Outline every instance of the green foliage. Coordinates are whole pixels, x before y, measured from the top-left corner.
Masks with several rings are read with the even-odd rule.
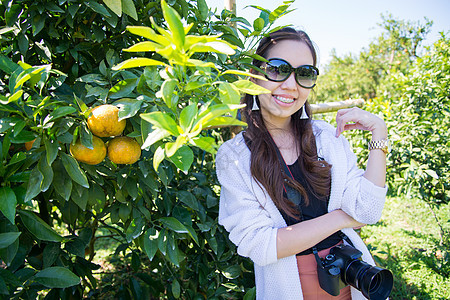
[[[390,15],[382,16],[382,23],[377,24],[384,29],[383,33],[369,45],[368,49],[364,49],[358,54],[347,54],[339,58],[334,51],[332,54],[332,59],[325,69],[324,75],[319,77],[318,81],[316,98],[318,102],[329,101],[338,101],[353,98],[373,99],[379,95],[380,89],[384,87],[386,79],[390,74],[398,71],[405,72],[410,68],[411,64],[418,56],[421,44],[429,32],[432,25],[431,21],[425,19],[426,23],[397,20]]]
[[[392,271],[394,276],[394,284],[390,299],[450,299],[449,262],[449,244],[440,244],[440,231],[436,224],[433,214],[427,204],[418,198],[403,195],[399,197],[388,197],[386,203],[381,220],[377,224],[366,226],[361,229],[361,236],[369,246],[371,252],[377,264]],[[450,204],[439,206],[434,212],[438,217],[444,219],[450,215]],[[446,222],[445,229],[450,230],[450,222]]]
[[[448,164],[450,157],[448,132],[450,121],[449,99],[448,94],[450,87],[450,55],[449,38],[443,35],[427,53],[417,60],[408,74],[392,74],[389,79],[393,87],[384,93],[384,99],[390,99],[392,106],[392,115],[387,119],[391,132],[391,137],[394,146],[391,158],[392,163],[389,174],[389,181],[397,194],[415,195],[427,203],[433,208],[450,202],[449,182],[450,178],[450,170]],[[437,219],[441,230],[441,244],[449,240],[450,234],[442,225],[449,221],[447,217],[442,220]]]
[[[44,292],[46,299],[100,297],[107,295],[120,299],[140,298],[199,299],[238,298],[253,299],[255,293],[251,262],[237,255],[223,228],[218,225],[218,185],[214,172],[214,153],[229,131],[220,127],[245,125],[235,118],[241,93],[259,94],[265,91],[244,78],[252,75],[246,71],[254,57],[253,48],[261,36],[270,32],[275,21],[288,12],[290,1],[286,1],[272,12],[260,7],[261,15],[253,24],[224,10],[220,15],[209,11],[204,1],[171,1],[151,2],[124,0],[11,1],[0,3],[0,258],[4,267],[0,273],[0,294],[16,299],[33,299]],[[69,147],[79,139],[84,146],[92,148],[92,136],[86,121],[92,107],[109,102],[119,107],[119,118],[128,122],[123,134],[135,138],[144,150],[141,159],[133,165],[117,165],[107,159],[95,166],[80,163],[69,154]],[[104,270],[97,264],[96,255],[104,231],[118,244],[114,257],[126,264],[111,284],[101,281]],[[34,141],[29,151],[25,143]]]

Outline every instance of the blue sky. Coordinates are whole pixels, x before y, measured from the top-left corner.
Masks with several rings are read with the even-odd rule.
[[[338,1],[328,0],[296,0],[291,7],[297,9],[283,18],[275,25],[282,25],[291,24],[295,27],[306,31],[318,46],[322,65],[328,61],[330,52],[334,48],[338,55],[350,53],[358,53],[363,47],[367,47],[372,40],[381,33],[381,28],[376,24],[381,22],[381,14],[391,14],[395,19],[425,22],[424,17],[434,22],[431,30],[424,45],[429,45],[439,38],[439,31],[450,32],[450,0],[379,0],[375,1],[357,0],[342,0]],[[245,6],[256,5],[272,10],[284,2],[280,0],[236,0],[237,10],[237,15],[245,18],[251,22],[259,16],[259,11]],[[211,8],[219,8],[219,12],[224,6],[224,0],[206,0]]]

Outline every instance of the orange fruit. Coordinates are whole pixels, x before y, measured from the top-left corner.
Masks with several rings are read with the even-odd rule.
[[[104,104],[96,107],[92,109],[91,113],[87,120],[89,128],[93,134],[99,137],[107,137],[116,136],[120,135],[123,131],[126,125],[126,120],[121,120],[119,123],[118,116],[119,110],[116,106],[108,104]]]
[[[24,145],[26,149],[28,152],[32,147],[34,143],[36,140],[35,138],[34,140],[27,142],[26,141]]]
[[[79,138],[76,143],[70,145],[70,153],[76,160],[90,165],[94,165],[98,164],[103,161],[107,153],[107,149],[104,143],[99,137],[93,136],[93,149],[89,149],[82,144]]]
[[[132,164],[139,160],[141,154],[141,150],[140,146],[136,140],[132,138],[125,136],[116,137],[109,141],[108,146],[108,158],[116,164]]]

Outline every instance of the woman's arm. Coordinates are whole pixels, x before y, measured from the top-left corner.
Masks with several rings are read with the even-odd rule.
[[[386,139],[388,136],[387,126],[383,120],[377,116],[366,111],[356,108],[352,108],[348,109],[343,109],[338,111],[336,118],[337,125],[336,134],[337,138],[343,131],[348,130],[357,129],[371,131],[372,133],[372,140],[376,141]],[[364,175],[364,177],[376,185],[384,188],[386,181],[386,154],[380,149],[374,149],[370,151]]]
[[[283,228],[279,228],[277,232],[277,258],[279,259],[299,253],[312,247],[334,233],[344,228],[350,228],[365,225],[356,221],[348,215],[343,210],[335,210],[319,217],[309,220],[300,222],[294,225]]]

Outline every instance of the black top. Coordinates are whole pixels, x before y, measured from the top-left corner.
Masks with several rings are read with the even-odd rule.
[[[297,220],[289,216],[282,212],[282,215],[286,222],[288,226],[293,225],[297,223],[315,218],[325,214],[329,211],[327,210],[328,204],[328,199],[319,199],[312,194],[311,188],[304,177],[301,169],[298,160],[293,164],[288,166],[291,173],[295,180],[299,182],[306,190],[308,194],[309,202],[308,206],[305,204],[302,196],[300,200],[299,207],[301,214],[301,221]],[[318,251],[331,247],[335,245],[341,241],[340,232],[338,231],[316,245]],[[303,255],[312,254],[311,248],[306,250],[296,255]],[[285,187],[289,194],[292,189],[285,185]],[[290,173],[286,175],[290,177]],[[301,194],[295,193],[299,196]],[[286,191],[285,196],[287,197]]]

